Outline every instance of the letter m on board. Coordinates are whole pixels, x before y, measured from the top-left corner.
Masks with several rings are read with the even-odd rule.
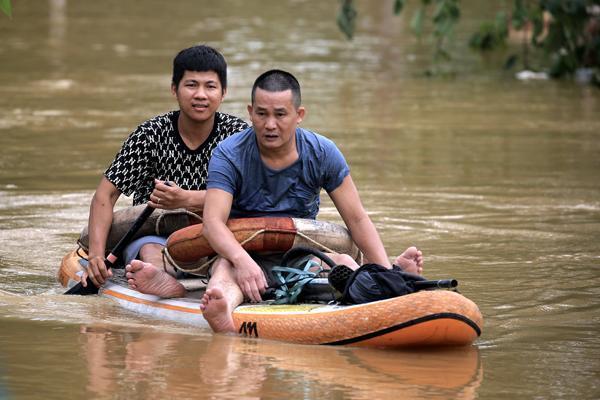
[[[245,336],[251,336],[258,337],[258,335],[257,322],[248,322],[244,321],[240,327],[239,332],[239,334],[243,334]]]

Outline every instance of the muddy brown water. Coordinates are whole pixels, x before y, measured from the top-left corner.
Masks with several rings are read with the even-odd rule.
[[[458,50],[455,76],[428,79],[421,76],[430,53],[408,33],[408,18],[392,17],[392,1],[373,4],[359,0],[361,16],[355,41],[345,41],[334,24],[337,2],[289,1],[145,2],[143,7],[137,3],[52,0],[44,2],[14,2],[13,19],[0,18],[0,399],[68,398],[276,398],[551,399],[595,399],[600,397],[600,300],[600,91],[566,82],[519,82],[466,50]],[[207,331],[148,319],[124,311],[107,299],[63,296],[54,276],[62,256],[71,249],[85,221],[95,184],[128,133],[141,121],[177,106],[169,94],[171,60],[177,50],[195,43],[209,43],[221,49],[229,61],[230,87],[222,110],[244,117],[252,80],[263,70],[274,67],[292,70],[301,80],[307,116],[302,125],[333,138],[344,152],[364,202],[391,255],[415,243],[425,252],[427,277],[458,279],[461,292],[478,304],[485,318],[484,334],[472,347],[437,351],[393,351],[296,345],[215,335]],[[458,40],[494,11],[475,2],[463,2],[465,23],[457,32]],[[320,219],[341,221],[325,195]]]

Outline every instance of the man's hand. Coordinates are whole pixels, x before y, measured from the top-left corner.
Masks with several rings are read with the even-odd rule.
[[[106,267],[104,262],[104,258],[99,256],[93,256],[88,259],[88,265],[87,270],[85,270],[81,278],[82,286],[87,287],[87,277],[89,276],[91,280],[97,288],[104,284],[107,278],[112,277],[112,271]]]
[[[148,204],[155,208],[165,209],[186,208],[188,200],[188,191],[179,187],[172,182],[162,181],[155,179],[155,186],[149,198]]]
[[[252,259],[252,262],[241,266],[235,266],[236,281],[243,293],[245,298],[250,299],[251,302],[260,302],[262,299],[261,294],[263,294],[267,287],[267,283],[265,275],[260,267]]]

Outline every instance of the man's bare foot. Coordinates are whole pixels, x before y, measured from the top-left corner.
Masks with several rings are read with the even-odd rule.
[[[162,270],[149,263],[146,263],[139,260],[132,260],[130,264],[126,266],[126,276],[128,280],[129,287],[142,293],[156,295],[163,298],[183,297],[187,294],[185,288],[173,277]]]
[[[204,318],[205,318],[213,330],[213,331],[218,333],[235,332],[235,328],[232,316],[222,290],[218,288],[206,289],[201,301],[200,309],[202,310]]]
[[[412,246],[408,248],[394,260],[394,264],[400,266],[403,271],[419,275],[422,275],[423,269],[423,259],[422,252],[415,247]]]

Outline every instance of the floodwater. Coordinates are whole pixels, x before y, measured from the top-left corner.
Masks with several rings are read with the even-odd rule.
[[[429,55],[427,39],[420,45],[407,30],[411,9],[402,17],[391,16],[393,1],[358,2],[360,16],[356,40],[347,42],[335,27],[336,1],[149,1],[139,2],[51,0],[13,3],[13,18],[0,17],[0,399],[125,398],[129,400],[175,397],[213,398],[458,399],[598,399],[600,395],[600,90],[567,82],[519,82],[496,68],[500,61],[484,59],[457,46],[453,75],[423,78]],[[171,59],[180,48],[204,42],[222,49],[229,63],[230,87],[222,110],[244,117],[253,78],[268,68],[288,69],[300,78],[307,115],[302,125],[333,138],[346,155],[365,204],[391,255],[415,243],[426,254],[426,277],[458,279],[461,292],[478,304],[486,320],[482,335],[471,348],[429,351],[394,351],[294,345],[226,336],[129,314],[105,298],[63,296],[54,276],[62,256],[74,248],[77,235],[86,222],[89,202],[100,176],[129,132],[143,120],[177,106],[169,92]],[[463,23],[455,34],[458,41],[494,11],[488,2],[464,1]],[[327,199],[319,218],[341,221]]]

